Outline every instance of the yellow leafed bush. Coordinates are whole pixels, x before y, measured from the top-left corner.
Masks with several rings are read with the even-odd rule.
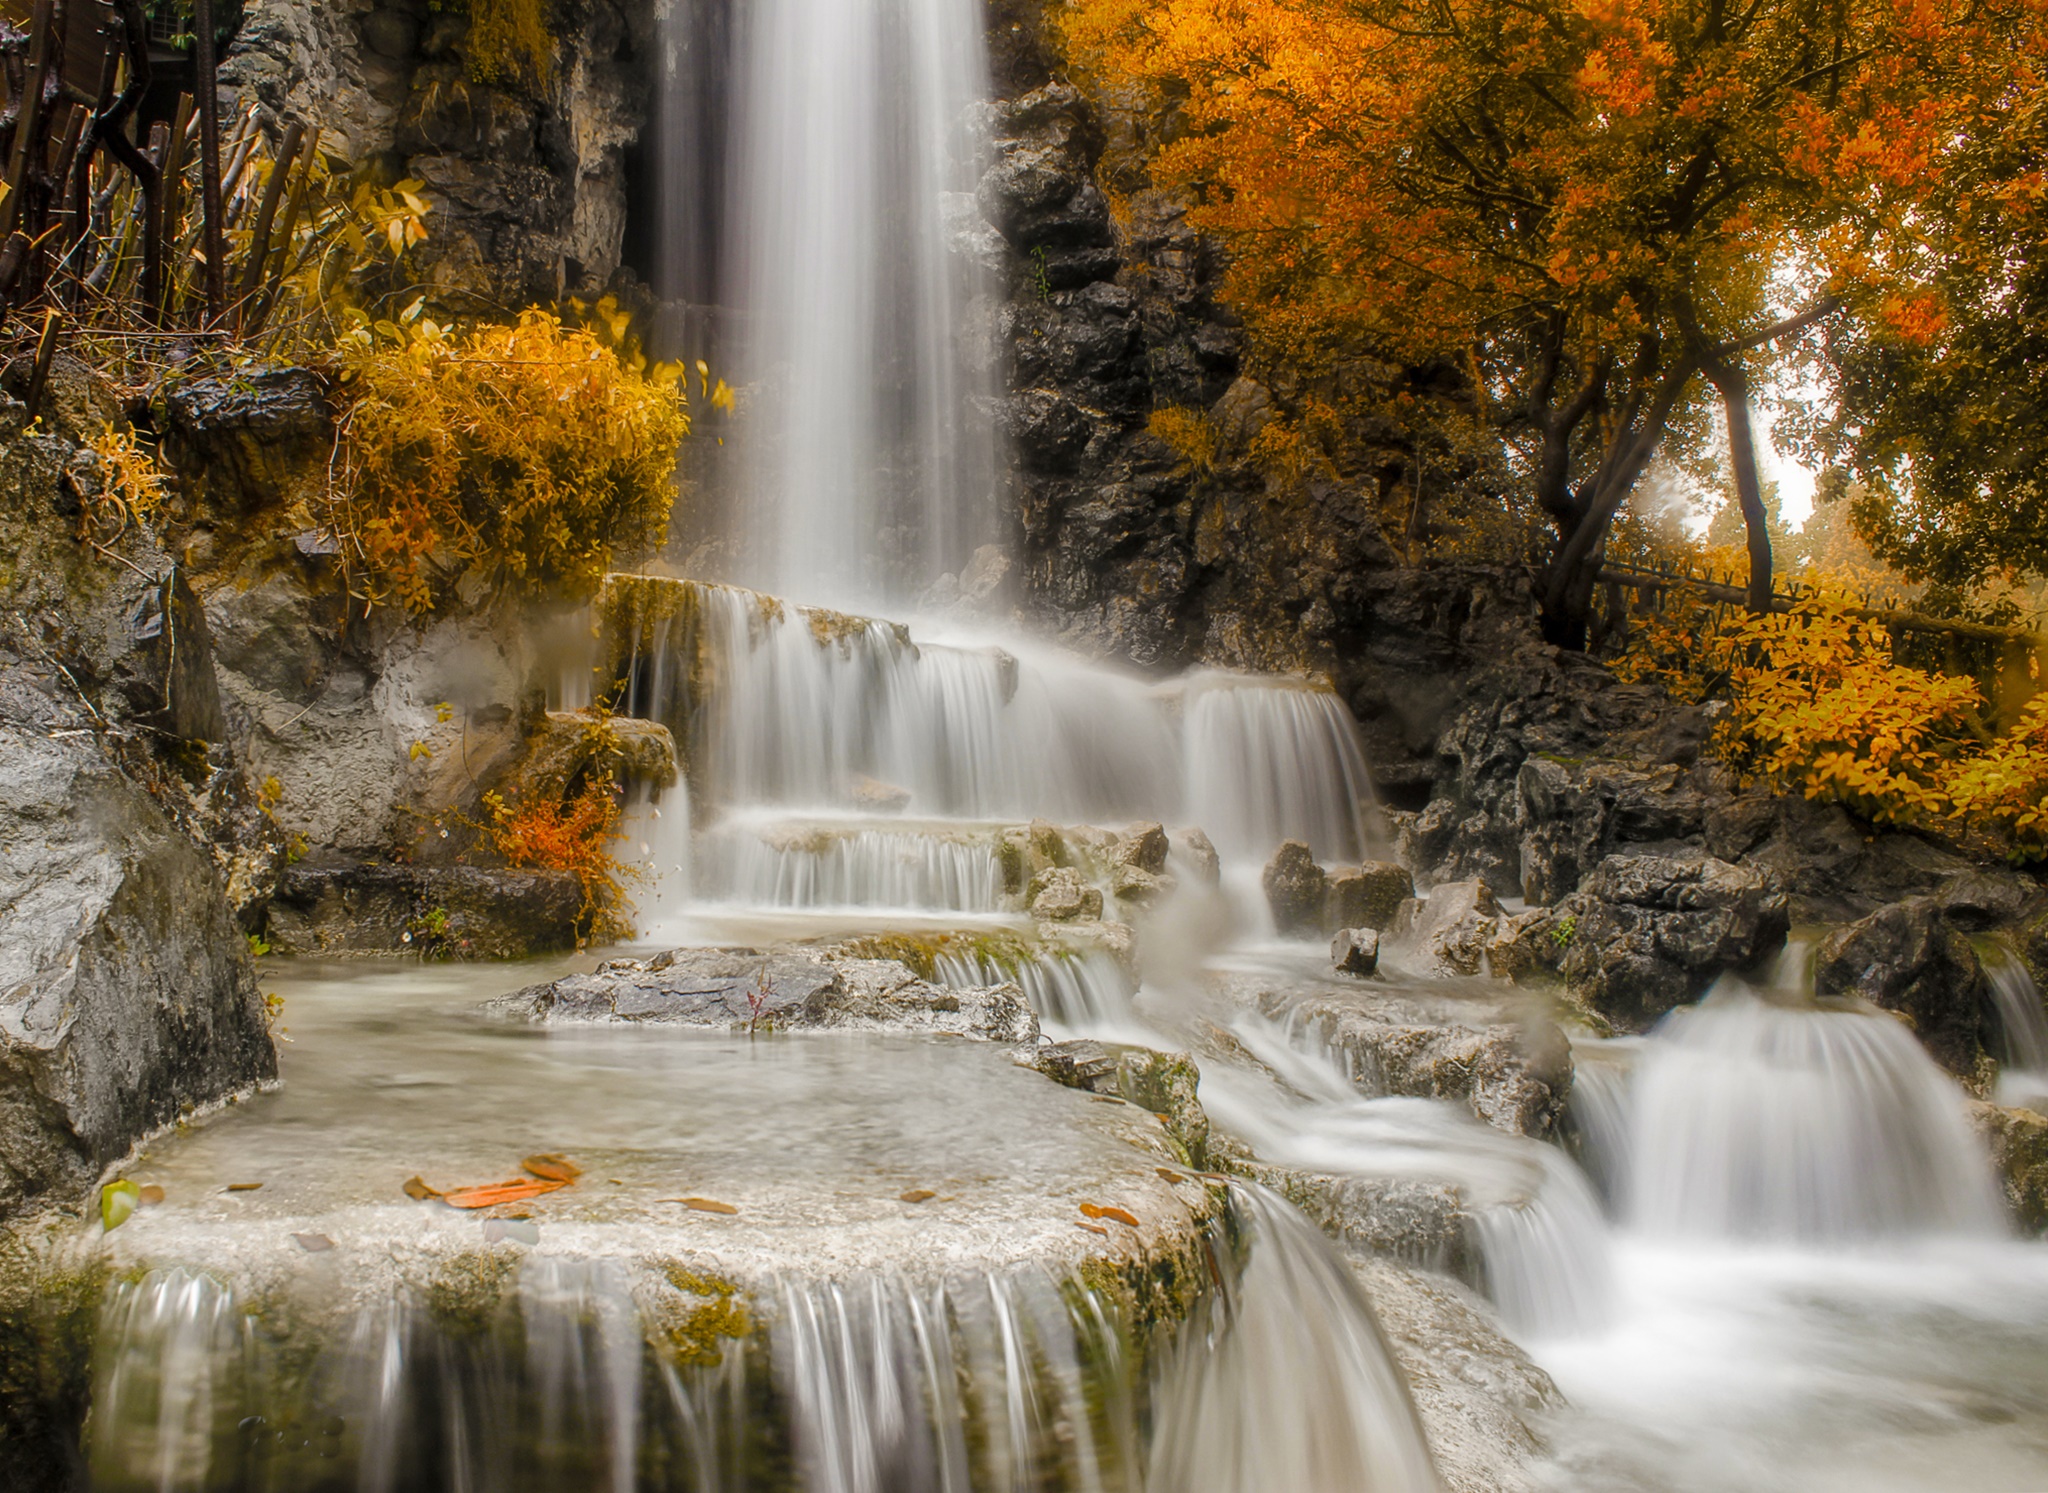
[[[1741,781],[1845,805],[1874,823],[1926,827],[1941,824],[2002,838],[2017,860],[2048,856],[2048,694],[2034,696],[2011,729],[1993,735],[1981,722],[1984,698],[1975,680],[1906,666],[1894,661],[1889,630],[1880,622],[1858,614],[1840,592],[1818,591],[1785,614],[1758,615],[1680,595],[1635,636],[1617,671],[1626,679],[1656,679],[1681,700],[1723,698],[1730,708],[1715,730],[1715,750]]]
[[[410,322],[361,328],[346,347],[340,469],[329,500],[329,523],[368,597],[425,613],[454,593],[468,600],[503,592],[587,597],[620,554],[650,549],[666,532],[676,448],[689,429],[685,393],[673,367],[629,365],[587,328],[565,324],[549,313],[529,310],[513,325],[485,325],[460,334],[419,316],[415,307]]]

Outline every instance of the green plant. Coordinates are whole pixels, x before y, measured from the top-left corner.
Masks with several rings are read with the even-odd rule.
[[[1567,915],[1552,929],[1550,935],[1554,944],[1561,949],[1568,947],[1575,938],[1577,930],[1577,920],[1575,915]]]

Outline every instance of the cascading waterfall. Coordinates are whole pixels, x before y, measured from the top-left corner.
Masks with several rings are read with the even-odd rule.
[[[987,392],[988,370],[964,358],[974,280],[970,261],[948,250],[953,218],[970,212],[979,169],[976,109],[987,95],[983,10],[960,0],[759,0],[739,16],[734,76],[737,93],[729,261],[747,319],[740,367],[755,391],[745,448],[749,578],[774,591],[847,606],[910,601],[940,573],[960,569],[976,546],[994,538],[994,434],[975,396]]]
[[[1269,1021],[1246,1018],[1235,1023],[1231,1031],[1286,1089],[1220,1065],[1205,1071],[1201,1096],[1213,1119],[1251,1143],[1261,1158],[1328,1174],[1445,1182],[1455,1186],[1471,1219],[1489,1294],[1513,1329],[1544,1338],[1597,1330],[1613,1312],[1608,1233],[1594,1192],[1570,1159],[1554,1146],[1501,1132],[1450,1106],[1425,1099],[1361,1096],[1342,1065],[1309,1031],[1285,1029]]]
[[[982,955],[943,951],[934,957],[935,972],[940,983],[965,988],[1015,981],[1040,1019],[1063,1031],[1090,1034],[1112,1034],[1136,1026],[1131,1004],[1137,984],[1115,958],[1099,950],[1038,951],[1031,957],[1010,961]]]
[[[1997,1087],[1997,1101],[2004,1105],[2036,1109],[2048,1114],[2048,1010],[2044,1010],[2041,992],[2026,966],[2006,949],[1994,949],[1984,963],[1999,1023],[2002,1062]]]
[[[1668,1238],[1851,1243],[1925,1232],[1996,1237],[2004,1226],[1986,1155],[1967,1124],[1957,1090],[1901,1023],[1869,1008],[1818,1006],[1781,993],[1770,999],[1731,976],[1696,1007],[1672,1013],[1643,1052],[1631,1089],[1634,1151],[1629,1170],[1629,1207],[1637,1228]]]
[[[1179,1360],[1169,1372],[1157,1406],[1149,1486],[1165,1493],[1436,1493],[1439,1485],[1405,1382],[1394,1365],[1372,1310],[1339,1255],[1299,1213],[1260,1188],[1237,1185],[1232,1198],[1250,1244],[1250,1259],[1232,1291],[1216,1294],[1184,1329]]]
[[[991,830],[972,835],[947,824],[919,828],[852,821],[811,820],[795,825],[743,815],[731,817],[705,836],[700,846],[707,882],[719,888],[719,898],[744,906],[809,910],[840,910],[878,907],[925,912],[994,913],[1001,905],[1002,877]]]
[[[1615,1217],[1626,1216],[1626,1190],[1633,1152],[1632,1117],[1629,1099],[1634,1064],[1643,1046],[1639,1038],[1579,1039],[1572,1041],[1573,1073],[1567,1104],[1575,1155]]]
[[[1334,692],[1292,680],[1204,671],[1185,680],[1187,798],[1202,809],[1202,823],[1225,861],[1257,866],[1285,839],[1303,840],[1319,860],[1355,863],[1369,855],[1372,788],[1350,712]]]

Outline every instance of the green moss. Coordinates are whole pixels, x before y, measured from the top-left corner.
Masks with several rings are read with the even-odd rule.
[[[993,967],[1009,977],[1038,957],[1039,950],[1031,941],[1007,930],[969,930],[925,934],[905,933],[881,933],[831,943],[823,952],[846,958],[894,960],[903,964],[924,981],[937,980],[937,961],[942,955],[961,958],[982,968]]]
[[[34,1493],[67,1487],[66,1470],[75,1455],[90,1395],[92,1345],[100,1309],[113,1274],[105,1254],[60,1239],[54,1227],[41,1235],[12,1231],[0,1232],[0,1465],[9,1471],[8,1487]]]
[[[438,1264],[425,1289],[425,1303],[430,1317],[441,1331],[452,1337],[478,1337],[490,1329],[500,1312],[506,1292],[514,1287],[521,1257],[517,1248],[507,1245],[498,1248],[469,1251],[449,1257]]]
[[[678,1366],[714,1367],[722,1362],[726,1344],[745,1340],[756,1331],[756,1322],[745,1293],[732,1281],[692,1270],[680,1264],[670,1264],[663,1272],[666,1282],[685,1298],[688,1304],[665,1304],[660,1321],[649,1324],[656,1348]]]

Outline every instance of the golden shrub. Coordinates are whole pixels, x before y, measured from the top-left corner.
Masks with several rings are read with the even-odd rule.
[[[566,325],[548,312],[528,311],[513,325],[485,325],[461,334],[420,316],[415,306],[408,323],[360,328],[346,346],[339,469],[329,497],[328,522],[367,597],[422,614],[456,594],[469,601],[505,592],[587,598],[620,555],[651,549],[664,535],[672,502],[675,450],[689,429],[686,395],[674,368],[630,366],[586,328]]]

